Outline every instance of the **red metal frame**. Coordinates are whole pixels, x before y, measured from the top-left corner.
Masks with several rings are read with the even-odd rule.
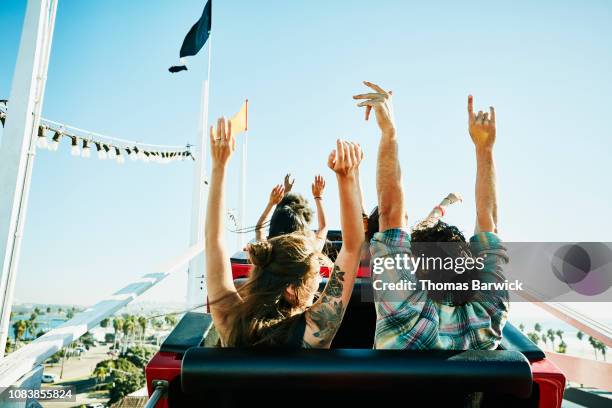
[[[162,352],[158,352],[148,363],[145,369],[148,395],[151,396],[153,392],[152,382],[155,380],[164,380],[169,383],[176,378],[180,376],[182,359],[181,361],[181,356],[175,353]],[[168,402],[166,397],[162,397],[156,405],[156,408],[168,408]]]

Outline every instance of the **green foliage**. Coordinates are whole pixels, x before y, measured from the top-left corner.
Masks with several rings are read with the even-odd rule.
[[[100,323],[100,326],[103,328],[105,328],[109,326],[110,320],[109,318],[107,318],[103,319]]]
[[[561,353],[566,353],[567,349],[567,344],[562,340],[558,346],[558,352]]]
[[[126,359],[133,363],[136,367],[144,368],[156,352],[156,348],[148,347],[135,346],[127,349],[126,352],[121,355],[121,357]]]
[[[540,337],[538,333],[534,332],[529,332],[528,334],[527,332],[527,337],[535,344],[537,345],[540,339]]]
[[[535,323],[534,328],[535,331],[539,333],[540,331],[541,333],[542,327],[540,323],[539,323]]]
[[[144,370],[136,365],[126,358],[119,358],[115,360],[105,360],[97,364],[94,370],[93,375],[100,380],[102,378],[108,382],[108,389],[110,392],[110,403],[114,403],[129,394],[141,388],[145,385],[145,379]]]

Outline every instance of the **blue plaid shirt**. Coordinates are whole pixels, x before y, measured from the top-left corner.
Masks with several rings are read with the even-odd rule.
[[[374,290],[377,316],[375,339],[375,349],[451,349],[455,350],[476,349],[495,349],[501,340],[503,328],[508,318],[508,291],[484,292],[477,292],[470,302],[457,306],[439,303],[428,298],[426,289],[422,291],[415,274],[407,269],[384,268],[385,282],[415,281],[417,290],[401,292],[406,294],[405,300],[393,299],[393,295],[382,290]],[[470,240],[470,246],[474,257],[484,257],[484,267],[482,271],[493,281],[504,281],[502,265],[508,262],[506,251],[497,235],[490,232],[477,233]],[[392,229],[384,232],[376,233],[371,241],[371,263],[376,258],[395,257],[397,253],[411,255],[410,232],[406,229]]]

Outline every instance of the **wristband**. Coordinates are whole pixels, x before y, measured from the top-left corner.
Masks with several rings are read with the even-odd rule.
[[[322,197],[320,196],[315,196],[314,199],[316,200],[319,199],[317,200],[322,200]]]
[[[441,212],[441,216],[444,216],[445,215],[445,211],[443,207],[439,205],[438,205],[435,207],[434,208],[439,210]]]

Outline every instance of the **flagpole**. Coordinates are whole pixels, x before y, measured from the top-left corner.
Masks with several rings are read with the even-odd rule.
[[[241,172],[241,179],[239,185],[239,207],[240,211],[239,218],[239,230],[243,230],[246,224],[245,220],[246,216],[246,180],[247,176],[246,172],[247,166],[247,150],[248,128],[248,116],[247,117],[247,125],[245,128],[242,145]],[[238,250],[242,249],[245,245],[245,233],[238,233],[237,236],[238,246]],[[248,98],[246,101],[246,111],[248,115]]]
[[[205,217],[205,206],[207,195],[207,170],[206,149],[208,124],[209,100],[211,73],[212,51],[212,33],[210,33],[208,40],[208,55],[207,78],[203,81],[202,88],[200,121],[196,149],[197,159],[194,168],[194,181],[192,199],[191,237],[190,244],[192,246],[197,244],[204,245],[204,238],[203,240]],[[195,306],[203,303],[206,299],[207,293],[205,279],[206,273],[203,253],[191,260],[187,272],[188,276],[187,287],[187,302],[188,306]]]

